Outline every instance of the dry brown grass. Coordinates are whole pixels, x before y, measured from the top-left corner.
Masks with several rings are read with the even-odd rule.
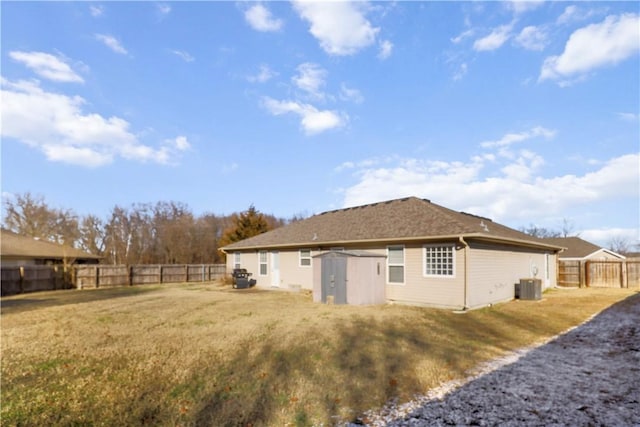
[[[97,290],[50,292],[2,298],[2,425],[292,425],[333,424],[342,419],[349,419],[368,409],[379,407],[391,398],[409,399],[413,395],[460,376],[481,362],[554,335],[633,293],[629,290],[603,289],[558,290],[545,293],[542,301],[517,301],[463,314],[434,309],[400,306],[356,307],[315,304],[304,294],[250,290],[231,290],[213,285],[171,285]]]

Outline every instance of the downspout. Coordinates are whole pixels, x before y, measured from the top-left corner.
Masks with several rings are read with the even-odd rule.
[[[469,310],[468,297],[468,274],[469,252],[469,244],[465,241],[463,236],[459,236],[459,240],[462,245],[464,245],[464,303],[463,310]]]

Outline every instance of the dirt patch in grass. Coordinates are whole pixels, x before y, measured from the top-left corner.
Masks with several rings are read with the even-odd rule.
[[[314,304],[308,295],[296,293],[229,290],[213,285],[197,284],[73,291],[2,298],[2,421],[8,425],[20,424],[195,425],[292,425],[333,424],[356,417],[364,411],[384,405],[390,398],[405,400],[445,382],[462,376],[480,363],[517,348],[541,341],[581,322],[600,310],[634,293],[628,290],[612,289],[561,290],[546,292],[542,301],[516,301],[462,314],[433,309],[401,306],[354,307]]]

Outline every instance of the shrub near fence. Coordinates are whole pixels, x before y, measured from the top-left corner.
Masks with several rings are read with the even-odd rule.
[[[106,265],[76,266],[76,279],[75,284],[78,289],[90,288],[152,284],[190,282],[203,282],[215,280],[223,277],[226,273],[226,264],[171,265],[135,265],[131,266],[121,265]]]

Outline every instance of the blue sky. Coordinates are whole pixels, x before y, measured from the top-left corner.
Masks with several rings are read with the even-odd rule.
[[[638,2],[293,2],[1,2],[2,144],[2,197],[28,191],[43,196],[53,206],[106,217],[114,205],[171,200],[187,203],[195,213],[232,213],[253,204],[261,211],[287,217],[413,195],[456,209],[483,215],[515,228],[531,224],[558,229],[566,218],[583,237],[605,245],[614,235],[638,242],[640,178],[640,23]]]

